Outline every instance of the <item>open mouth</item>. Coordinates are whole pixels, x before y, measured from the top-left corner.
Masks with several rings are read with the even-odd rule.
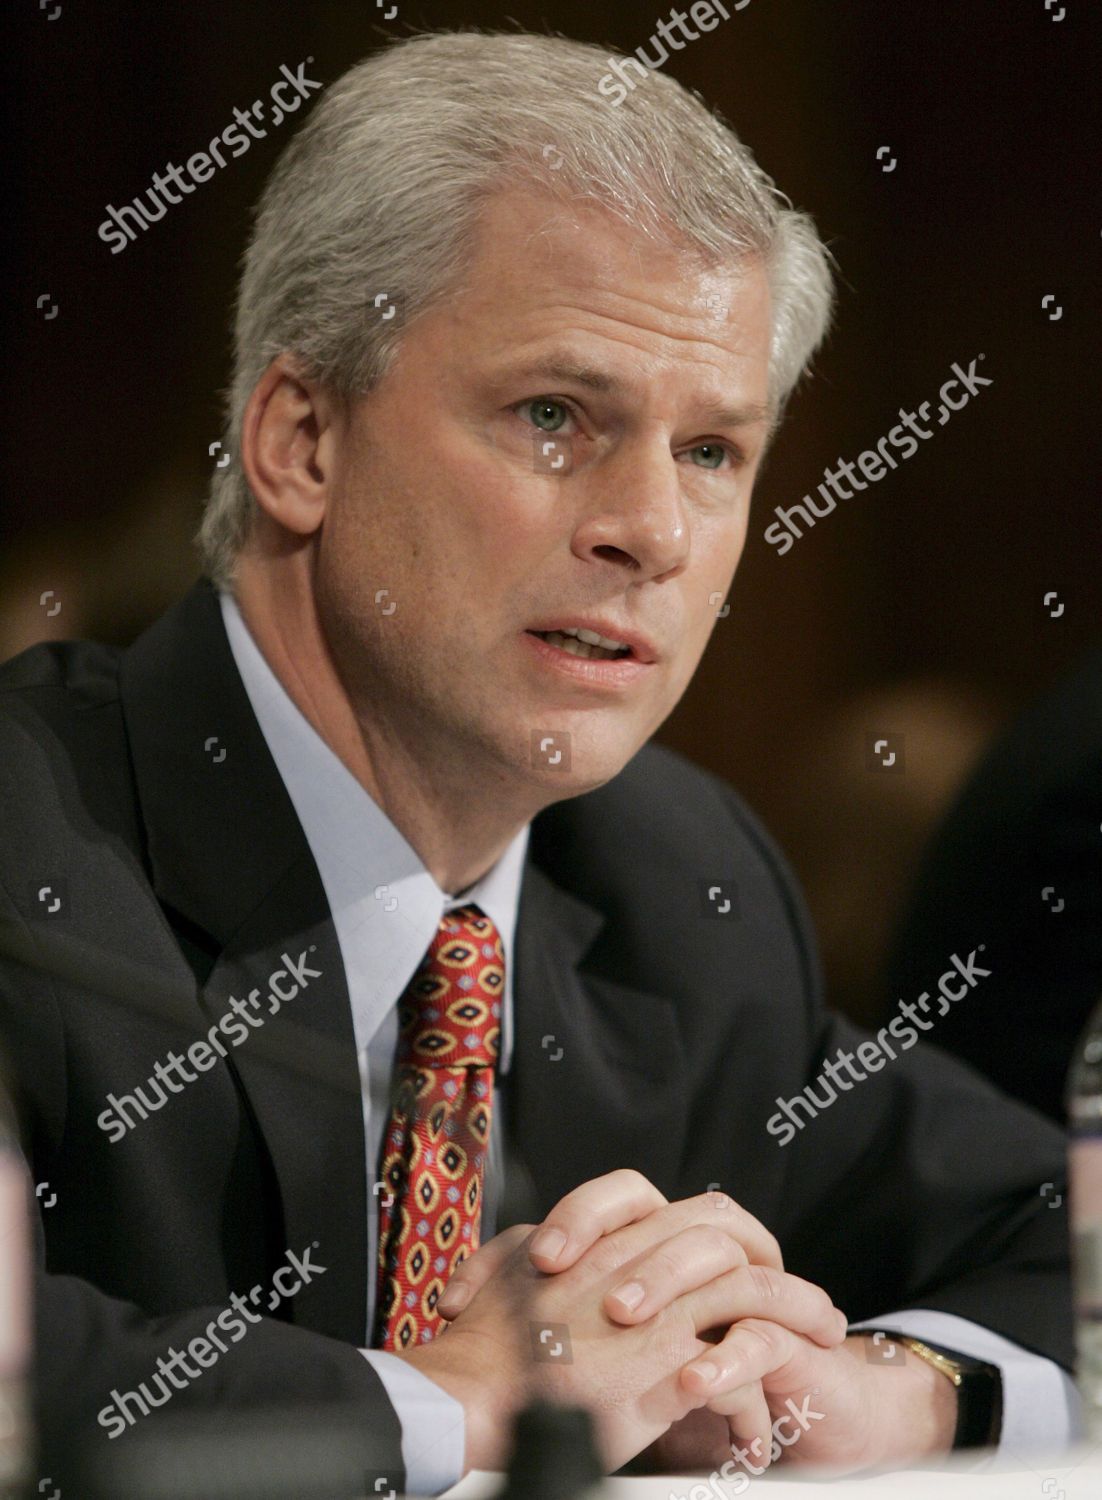
[[[631,646],[624,646],[614,650],[582,640],[575,636],[556,631],[543,632],[537,631],[528,632],[572,655],[588,659],[607,660],[620,660],[632,657],[633,653]]]

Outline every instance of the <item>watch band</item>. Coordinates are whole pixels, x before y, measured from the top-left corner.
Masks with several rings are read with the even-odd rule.
[[[952,1446],[954,1450],[996,1445],[1001,1431],[1002,1415],[1002,1379],[998,1367],[907,1335],[887,1330],[876,1330],[889,1334],[894,1341],[931,1365],[952,1381],[957,1391],[957,1419]],[[868,1334],[874,1330],[860,1330]]]

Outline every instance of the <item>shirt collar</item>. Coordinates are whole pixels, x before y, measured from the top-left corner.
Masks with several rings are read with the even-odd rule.
[[[231,593],[219,590],[220,606],[231,650],[261,730],[293,804],[316,863],[329,903],[346,972],[357,1047],[361,1051],[370,1043],[427,951],[444,913],[459,905],[476,902],[498,929],[505,953],[500,1071],[507,1071],[512,1053],[512,977],[515,928],[530,822],[521,828],[489,871],[459,894],[443,893],[412,846],[299,710],[257,646]]]

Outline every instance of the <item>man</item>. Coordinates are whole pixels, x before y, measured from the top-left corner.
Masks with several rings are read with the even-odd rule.
[[[226,451],[202,527],[206,576],[125,653],[78,642],[33,648],[4,668],[5,918],[4,1033],[21,1082],[34,1180],[51,1182],[39,1286],[40,1418],[48,1434],[86,1428],[110,1444],[169,1410],[242,1410],[272,1398],[351,1400],[410,1489],[437,1492],[470,1467],[500,1467],[525,1383],[594,1409],[604,1461],[765,1466],[782,1416],[789,1459],[861,1467],[996,1439],[1015,1446],[1066,1438],[1071,1420],[1065,1229],[1038,1192],[1062,1174],[1062,1137],[963,1069],[909,1043],[858,1074],[853,1049],[877,1044],[823,1010],[809,922],[781,856],[729,786],[647,741],[680,699],[703,653],[743,549],[753,481],[786,399],[825,331],[831,301],[825,251],[729,131],[669,77],[656,74],[615,109],[594,92],[608,58],[562,39],[464,33],[405,40],[339,79],[281,158],[264,194],[242,276]],[[778,1133],[776,1111],[834,1062],[850,1058],[831,1107]],[[103,977],[132,975],[198,989],[168,1016]],[[542,1230],[507,1225],[510,1184],[525,1169]],[[79,963],[49,977],[38,944],[63,949]]]

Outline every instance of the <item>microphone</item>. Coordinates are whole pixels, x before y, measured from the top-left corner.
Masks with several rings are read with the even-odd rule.
[[[598,1494],[603,1480],[603,1469],[596,1447],[592,1418],[583,1407],[552,1404],[538,1399],[529,1402],[519,1413],[515,1423],[513,1453],[507,1471],[507,1484],[499,1500],[581,1500]]]

